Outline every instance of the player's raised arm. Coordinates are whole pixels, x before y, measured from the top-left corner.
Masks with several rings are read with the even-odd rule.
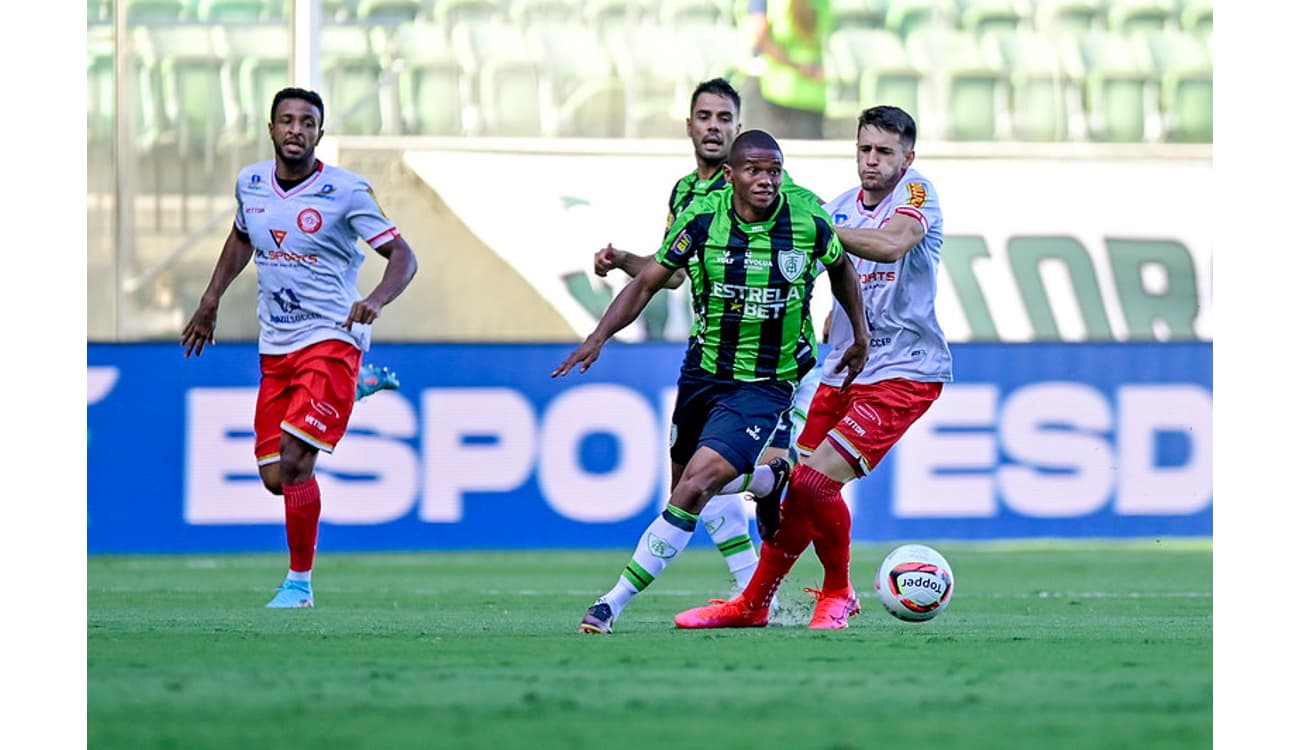
[[[613,247],[611,242],[594,254],[593,263],[593,269],[597,276],[603,277],[607,275],[609,271],[616,269],[622,270],[630,276],[635,278],[649,264],[654,260],[655,255],[640,255]],[[663,287],[671,289],[679,288],[686,278],[685,270],[679,269],[672,273]]]
[[[610,338],[637,318],[656,292],[665,286],[672,272],[659,262],[649,264],[620,291],[602,316],[595,330],[552,372],[551,377],[564,376],[576,365],[580,373],[584,373],[596,361],[603,346]]]
[[[836,373],[843,371],[847,374],[840,391],[846,391],[865,366],[869,348],[869,328],[865,318],[865,311],[860,282],[853,265],[841,254],[827,269],[832,294],[847,314],[852,328],[853,342],[845,351],[834,371]]]
[[[231,283],[247,265],[254,253],[248,234],[237,227],[232,226],[208,284],[194,313],[182,331],[181,346],[186,347],[185,356],[200,356],[206,344],[215,344],[214,335],[220,299]]]

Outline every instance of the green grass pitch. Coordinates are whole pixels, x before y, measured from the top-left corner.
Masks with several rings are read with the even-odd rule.
[[[87,737],[89,748],[452,748],[703,749],[998,748],[1203,748],[1212,743],[1212,554],[1209,540],[1121,543],[934,544],[953,564],[956,587],[950,606],[934,622],[915,624],[893,620],[874,598],[872,576],[887,546],[854,546],[855,579],[864,607],[845,632],[808,631],[811,599],[800,590],[820,582],[820,567],[810,549],[779,593],[780,611],[766,630],[678,631],[671,624],[675,612],[727,593],[727,573],[717,552],[697,542],[624,612],[612,636],[580,636],[575,629],[585,608],[612,584],[629,551],[352,554],[320,552],[315,573],[316,610],[264,610],[285,569],[283,554],[88,558]]]

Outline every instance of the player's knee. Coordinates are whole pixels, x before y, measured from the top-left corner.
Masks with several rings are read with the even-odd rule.
[[[265,488],[272,494],[277,496],[283,494],[279,468],[279,462],[262,466],[259,470],[260,477]]]

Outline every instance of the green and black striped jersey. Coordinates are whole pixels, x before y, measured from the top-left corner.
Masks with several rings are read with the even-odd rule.
[[[712,178],[702,179],[697,172],[693,171],[679,179],[674,185],[669,197],[667,218],[665,223],[664,234],[666,236],[677,218],[698,198],[726,187],[728,183],[726,179],[724,170],[720,169]],[[817,195],[793,182],[787,173],[784,173],[781,191],[788,194],[804,196],[816,203],[823,202]]]
[[[840,259],[844,252],[829,217],[817,202],[800,193],[781,192],[776,210],[767,221],[751,224],[743,222],[732,209],[734,189],[730,185],[697,199],[674,222],[655,259],[669,269],[686,268],[691,281],[695,322],[684,367],[694,367],[719,378],[746,382],[765,380],[797,381],[816,363],[816,334],[811,317],[810,300],[817,274]]]

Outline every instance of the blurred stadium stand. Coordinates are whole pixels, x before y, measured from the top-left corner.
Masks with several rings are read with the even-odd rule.
[[[732,0],[321,0],[320,89],[327,105],[326,131],[341,136],[680,138],[693,85],[709,77],[730,76],[748,52]],[[914,113],[926,143],[1213,143],[1212,6],[1211,0],[831,0],[837,19],[824,51],[829,94],[825,131],[829,139],[853,138],[858,112],[873,104],[894,103]],[[124,263],[123,278],[153,279],[205,226],[228,219],[231,176],[240,164],[272,155],[265,128],[271,95],[289,82],[291,0],[87,0],[87,142],[90,185],[88,242],[92,271]],[[115,173],[124,169],[134,189],[138,208],[127,226],[110,231]],[[134,239],[128,258],[118,257],[123,231]],[[128,34],[116,35],[117,13],[123,13]]]

